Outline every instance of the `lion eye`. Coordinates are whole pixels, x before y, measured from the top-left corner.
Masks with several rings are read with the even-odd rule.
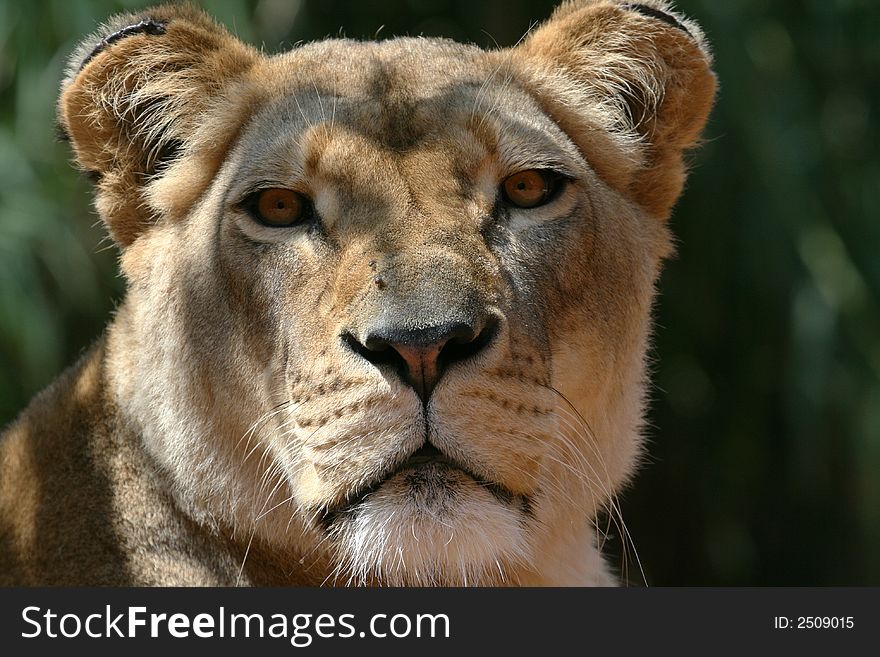
[[[255,193],[255,197],[249,204],[252,212],[260,222],[273,227],[286,227],[291,226],[303,218],[308,202],[305,197],[294,191],[281,188],[267,188]]]
[[[533,169],[519,172],[507,177],[502,184],[502,192],[506,201],[520,208],[533,208],[548,202],[552,197],[558,186],[559,176],[547,171]]]

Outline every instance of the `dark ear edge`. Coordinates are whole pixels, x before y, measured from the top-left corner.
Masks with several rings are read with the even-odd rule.
[[[693,34],[689,31],[687,27],[674,16],[658,9],[647,5],[634,3],[627,3],[622,6],[628,10],[635,11],[649,17],[663,21],[672,26],[679,28],[693,39]]]
[[[77,74],[96,56],[110,45],[119,40],[132,35],[143,33],[152,36],[162,35],[166,33],[167,22],[159,21],[150,18],[146,18],[135,24],[129,25],[108,35],[101,40],[86,57],[77,69]]]

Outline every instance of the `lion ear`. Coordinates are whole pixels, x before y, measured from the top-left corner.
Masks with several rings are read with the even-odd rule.
[[[259,55],[197,9],[184,5],[167,5],[136,14],[117,16],[101,28],[97,34],[83,42],[72,58],[62,85],[58,108],[61,130],[71,140],[78,164],[96,180],[96,205],[116,243],[126,247],[158,216],[146,197],[146,186],[191,145],[200,125],[230,82],[251,67]]]
[[[711,56],[699,26],[672,12],[664,0],[647,0],[640,4],[609,0],[570,0],[559,7],[549,20],[528,36],[515,50],[525,64],[526,81],[549,114],[568,132],[605,180],[637,201],[653,215],[666,219],[686,180],[683,152],[695,144],[711,110],[716,84],[711,68]]]

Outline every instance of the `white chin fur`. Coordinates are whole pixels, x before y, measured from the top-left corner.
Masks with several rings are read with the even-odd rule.
[[[459,477],[453,490],[427,498],[399,476],[388,482],[334,522],[331,529],[338,552],[339,565],[335,572],[336,584],[351,585],[368,584],[394,586],[451,586],[515,584],[511,579],[511,566],[528,563],[530,551],[527,542],[525,524],[528,519],[520,509],[497,500],[486,488],[469,478]]]

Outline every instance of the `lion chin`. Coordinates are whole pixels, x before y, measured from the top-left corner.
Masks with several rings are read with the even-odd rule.
[[[513,47],[488,50],[442,39],[324,40],[273,55],[243,43],[194,6],[175,3],[114,17],[74,52],[61,88],[57,118],[79,165],[95,183],[95,206],[118,249],[127,290],[103,338],[25,410],[0,439],[0,584],[241,585],[608,585],[617,579],[604,559],[605,513],[624,542],[630,539],[615,499],[639,465],[648,375],[646,361],[656,283],[673,242],[667,219],[685,181],[685,151],[696,144],[715,95],[711,56],[700,29],[661,0],[569,0]]]
[[[447,463],[432,461],[406,464],[383,482],[358,500],[328,514],[323,519],[339,551],[338,570],[333,574],[345,584],[381,584],[395,586],[514,584],[506,574],[513,563],[520,568],[530,560],[523,515],[529,513],[516,502],[460,469]]]

